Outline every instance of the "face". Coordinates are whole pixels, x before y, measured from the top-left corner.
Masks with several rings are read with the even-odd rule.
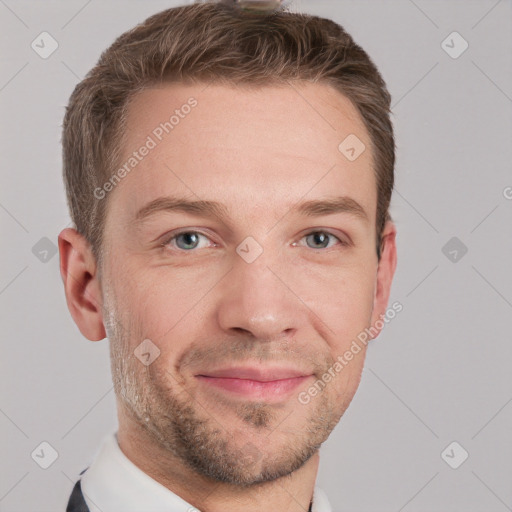
[[[198,473],[219,481],[243,485],[275,479],[299,468],[320,448],[348,406],[359,384],[365,353],[364,347],[315,395],[308,392],[350,347],[352,342],[385,311],[392,272],[389,244],[379,267],[375,246],[375,223],[377,196],[369,136],[355,108],[343,95],[326,85],[310,84],[252,89],[213,85],[168,85],[142,91],[129,106],[124,146],[123,164],[136,154],[129,171],[109,192],[101,286],[104,304],[104,325],[111,343],[112,371],[120,412],[119,417],[125,428],[145,431],[153,444]],[[352,133],[367,147],[357,159],[350,161],[337,147]],[[171,128],[163,124],[175,113]]]

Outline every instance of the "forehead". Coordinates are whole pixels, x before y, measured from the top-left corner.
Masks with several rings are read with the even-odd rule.
[[[143,90],[133,97],[128,106],[121,163],[129,171],[113,191],[112,198],[122,213],[133,216],[142,205],[162,195],[179,195],[223,202],[232,208],[252,206],[256,210],[295,202],[302,197],[312,199],[320,196],[349,194],[363,204],[370,217],[375,216],[376,190],[369,136],[361,117],[349,99],[328,85],[304,82],[277,86],[239,87],[214,84],[168,84]],[[345,140],[354,141],[366,149],[352,162],[339,148]]]
[[[165,128],[162,136],[166,145],[188,142],[196,136],[208,135],[208,139],[204,141],[225,147],[236,145],[243,150],[249,136],[253,145],[268,146],[274,150],[278,144],[284,148],[293,147],[294,152],[314,158],[318,161],[327,145],[337,147],[341,137],[355,132],[362,140],[369,137],[359,112],[348,98],[327,84],[315,84],[307,82],[289,83],[277,86],[227,86],[213,83],[189,85],[179,84],[168,84],[147,88],[132,97],[127,109],[126,133],[128,137],[125,149],[129,151],[150,133],[158,138],[161,124],[169,123],[173,126],[168,134]],[[324,143],[318,146],[320,139]],[[252,139],[257,134],[258,140]]]

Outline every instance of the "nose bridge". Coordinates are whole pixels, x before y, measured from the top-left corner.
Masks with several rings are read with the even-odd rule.
[[[233,256],[233,266],[226,283],[221,292],[218,304],[218,320],[223,330],[242,330],[249,331],[255,338],[276,338],[284,335],[291,336],[298,329],[300,318],[304,317],[300,302],[286,284],[287,276],[283,275],[282,253],[277,249],[272,249],[269,244],[259,250],[253,241],[247,239],[246,243],[242,242]]]

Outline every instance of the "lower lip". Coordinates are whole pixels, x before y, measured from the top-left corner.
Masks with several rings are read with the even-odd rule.
[[[305,382],[310,376],[305,376],[264,382],[247,379],[209,377],[201,375],[196,376],[200,381],[222,390],[241,395],[247,398],[251,398],[267,400],[280,399],[288,395],[299,386]]]

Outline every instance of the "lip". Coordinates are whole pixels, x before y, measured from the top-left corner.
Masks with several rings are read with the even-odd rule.
[[[200,374],[198,376],[221,378],[246,379],[262,382],[266,382],[307,376],[312,375],[298,369],[290,367],[276,367],[272,368],[250,367],[231,367],[212,371],[208,371]]]
[[[300,385],[310,378],[312,374],[291,368],[275,368],[233,367],[214,371],[210,371],[194,376],[202,383],[219,391],[245,398],[261,400],[268,402],[277,402],[285,399]]]

